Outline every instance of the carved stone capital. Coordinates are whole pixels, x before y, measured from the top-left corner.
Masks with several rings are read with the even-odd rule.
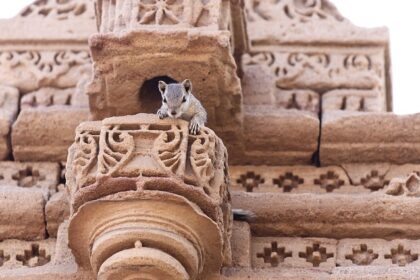
[[[69,150],[66,176],[69,189],[72,212],[69,230],[69,243],[78,262],[81,266],[92,269],[100,279],[128,279],[152,275],[158,279],[207,279],[203,276],[218,273],[222,265],[230,263],[230,245],[231,223],[229,186],[226,148],[212,130],[205,128],[197,136],[189,135],[187,122],[180,120],[160,120],[154,115],[140,114],[133,116],[109,118],[99,122],[89,122],[81,124],[76,131],[76,140]]]

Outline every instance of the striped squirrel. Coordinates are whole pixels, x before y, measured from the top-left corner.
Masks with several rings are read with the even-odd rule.
[[[162,119],[167,117],[183,119],[184,120],[189,121],[189,132],[194,135],[198,134],[207,121],[207,115],[206,111],[200,102],[192,93],[192,85],[191,81],[187,79],[180,83],[167,84],[163,81],[159,81],[159,90],[162,96],[162,105],[156,114]]]
[[[189,121],[189,132],[194,135],[198,134],[207,121],[207,112],[200,102],[192,93],[192,85],[191,81],[187,79],[180,83],[175,83],[167,84],[163,81],[159,81],[158,87],[162,97],[162,105],[156,114],[162,119],[168,117]],[[252,221],[254,218],[254,214],[249,211],[241,209],[232,209],[234,220],[241,221]]]

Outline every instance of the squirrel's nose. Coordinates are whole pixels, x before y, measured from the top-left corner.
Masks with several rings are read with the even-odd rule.
[[[177,112],[175,111],[171,111],[172,116],[173,115],[176,115]]]

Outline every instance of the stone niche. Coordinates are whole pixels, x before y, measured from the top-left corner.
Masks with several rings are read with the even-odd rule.
[[[192,80],[194,93],[204,104],[208,112],[209,124],[219,134],[237,132],[242,123],[242,102],[241,87],[235,57],[239,59],[247,46],[243,16],[242,1],[217,0],[213,1],[196,0],[180,1],[162,1],[105,0],[96,2],[96,9],[99,33],[92,35],[89,44],[94,64],[94,78],[88,90],[92,119],[99,120],[106,117],[141,113],[155,113],[160,106],[161,98],[157,85],[159,78],[168,82],[181,81],[187,78]]]
[[[133,116],[108,118],[102,121],[81,123],[76,132],[76,142],[70,147],[66,177],[70,195],[71,213],[69,232],[69,244],[80,267],[91,270],[100,279],[141,279],[150,277],[154,279],[208,279],[213,275],[219,275],[222,265],[228,265],[231,261],[230,239],[232,222],[231,217],[226,148],[212,130],[205,128],[196,136],[189,135],[187,122],[180,120],[160,120],[154,115],[141,114]]]

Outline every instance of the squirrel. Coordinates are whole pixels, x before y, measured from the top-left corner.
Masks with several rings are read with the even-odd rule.
[[[189,132],[194,135],[198,134],[207,121],[207,113],[206,111],[200,102],[192,93],[192,85],[191,81],[187,79],[180,83],[167,84],[163,81],[159,81],[159,90],[162,96],[162,105],[156,114],[162,119],[168,117],[181,119],[189,121]]]
[[[169,117],[189,121],[189,132],[194,135],[198,134],[205,124],[207,120],[207,112],[200,102],[192,93],[192,84],[190,80],[186,79],[181,83],[175,83],[167,84],[163,81],[159,81],[158,85],[162,98],[162,105],[157,114],[160,119]],[[241,209],[233,209],[233,219],[239,221],[245,221],[250,222],[256,217],[252,212]]]

